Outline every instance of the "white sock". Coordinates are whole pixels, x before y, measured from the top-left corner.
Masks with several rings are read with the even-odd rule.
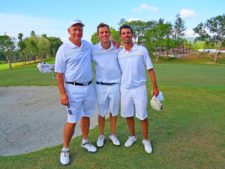
[[[82,139],[82,144],[84,144],[88,142],[88,139]]]
[[[67,148],[63,147],[62,150],[63,151],[68,151],[69,150],[68,146]]]

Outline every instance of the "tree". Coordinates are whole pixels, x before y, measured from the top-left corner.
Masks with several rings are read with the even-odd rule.
[[[37,56],[38,51],[37,44],[37,40],[36,36],[31,36],[24,39],[24,41],[25,47],[24,52],[26,56],[26,59],[29,60],[30,60]]]
[[[171,42],[172,30],[172,24],[170,23],[164,23],[164,19],[159,19],[158,24],[156,24],[153,30],[154,30],[154,32],[156,44],[155,43],[156,49],[159,49],[158,54],[156,57],[156,62],[158,62],[159,56],[159,55],[163,53],[162,52],[166,51],[167,57],[168,55],[168,51],[173,47]]]
[[[145,32],[147,26],[145,22],[140,20],[133,20],[135,21],[130,21],[125,23],[132,27],[133,31],[134,42],[137,42],[135,43],[140,44],[140,36],[142,36],[146,33]]]
[[[18,50],[20,58],[24,59],[22,60],[26,62],[27,59],[25,53],[24,52],[25,48],[25,44],[23,39],[23,35],[24,34],[20,33],[18,35],[18,40],[19,40],[18,44],[19,50]]]
[[[180,16],[181,15],[177,14],[176,17],[174,28],[174,33],[175,39],[182,38],[184,36],[184,32],[186,29],[185,25],[184,27],[184,22]]]
[[[112,27],[110,27],[111,36],[111,40],[113,40],[119,43],[120,43],[120,36],[118,31],[117,31]],[[91,42],[94,44],[96,44],[100,41],[98,35],[96,31],[93,35],[92,33],[91,40]]]
[[[120,26],[124,25],[127,21],[123,18],[121,18],[119,24],[118,22],[119,26]]]
[[[193,41],[192,48],[192,49],[196,51],[200,49],[204,49],[208,46],[207,45],[205,41],[195,41],[194,43]]]
[[[91,39],[91,41],[93,44],[97,44],[99,42],[99,38],[97,32],[93,33],[95,34],[92,34]]]
[[[6,57],[5,56],[1,51],[0,53],[0,61],[7,61]]]
[[[167,51],[167,55],[168,55],[168,51],[171,47],[172,26],[171,23],[164,23],[164,19],[159,19],[158,23],[154,21],[150,22],[150,21],[148,22],[149,26],[147,31],[143,37],[142,38],[142,42],[144,42],[144,44],[148,49],[149,50],[151,55],[155,55],[156,59],[156,61],[157,63],[161,54],[165,51]]]
[[[37,60],[41,59],[46,58],[50,55],[50,42],[46,37],[42,36],[38,36],[34,34],[29,37],[25,38],[24,41],[25,46],[24,53],[26,53],[26,57],[30,59],[34,59]]]
[[[174,39],[176,43],[176,47],[178,48],[183,42],[184,30],[185,32],[186,28],[184,25],[184,22],[178,13],[176,16],[176,18],[174,26],[174,31],[173,29],[174,35]],[[174,54],[177,55],[176,51]]]
[[[11,66],[13,55],[13,54],[15,47],[14,43],[10,37],[6,35],[2,35],[1,37],[0,35],[0,52],[4,55],[5,55],[9,65],[10,70],[12,70],[12,66]]]
[[[204,41],[208,44],[206,45],[211,45],[217,49],[217,51],[214,56],[214,62],[217,63],[219,54],[219,50],[225,43],[225,14],[221,15],[220,15],[207,20],[205,23],[201,23],[196,26],[193,30],[193,31],[200,36],[195,39],[197,41]]]
[[[120,41],[120,36],[119,31],[117,31],[112,27],[110,27],[111,37],[111,39],[119,43],[120,45],[121,39]]]
[[[52,56],[56,56],[56,53],[58,49],[61,45],[63,43],[60,38],[54,37],[47,37],[48,41],[49,39],[50,45],[50,55]]]
[[[37,48],[36,60],[40,58],[43,59],[48,57],[49,55],[50,57],[50,47],[51,45],[49,40],[45,37],[41,36],[37,36],[36,38]]]
[[[36,36],[35,31],[32,30],[30,34],[30,36]]]

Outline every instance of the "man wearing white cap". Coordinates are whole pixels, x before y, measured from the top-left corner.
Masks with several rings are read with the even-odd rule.
[[[70,36],[68,40],[61,45],[57,52],[55,62],[55,67],[56,77],[60,95],[61,104],[67,107],[67,122],[64,128],[64,141],[62,150],[60,154],[60,163],[63,165],[67,165],[70,161],[69,148],[69,144],[73,135],[75,128],[76,123],[81,119],[81,123],[82,141],[81,147],[90,152],[95,152],[97,151],[96,147],[89,143],[88,139],[88,135],[90,123],[90,117],[94,112],[96,107],[95,96],[95,91],[94,86],[92,83],[93,74],[92,76],[91,57],[91,49],[92,47],[90,43],[84,40],[81,40],[83,34],[83,30],[84,24],[79,20],[75,20],[69,25],[68,32]]]
[[[96,91],[99,111],[98,120],[99,132],[99,136],[97,142],[97,147],[103,147],[105,139],[104,133],[105,119],[106,114],[109,113],[110,115],[110,133],[109,138],[115,146],[119,146],[120,142],[115,134],[116,130],[116,126],[117,116],[119,112],[120,88],[120,80],[121,74],[118,61],[118,55],[119,49],[115,48],[113,44],[110,40],[110,29],[108,24],[100,23],[97,28],[97,32],[100,42],[93,47],[92,52],[92,58],[95,64],[96,76]]]
[[[120,37],[124,44],[124,48],[119,52],[118,57],[122,73],[121,82],[121,116],[126,118],[128,126],[130,133],[130,135],[125,143],[125,147],[131,147],[137,140],[135,135],[134,120],[134,116],[140,120],[142,130],[143,138],[142,142],[145,150],[148,154],[152,153],[152,149],[150,141],[148,138],[148,120],[147,105],[148,101],[147,97],[146,80],[146,68],[150,78],[152,82],[153,95],[158,96],[159,91],[157,86],[155,73],[153,69],[153,66],[148,53],[144,46],[134,44],[132,40],[133,36],[133,31],[131,27],[127,25],[120,26]]]

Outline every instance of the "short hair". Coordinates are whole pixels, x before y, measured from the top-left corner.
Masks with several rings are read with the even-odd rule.
[[[109,25],[104,23],[100,23],[97,27],[97,34],[99,32],[99,28],[106,27],[109,29],[109,33],[110,31]]]
[[[126,25],[122,25],[119,30],[121,36],[121,30],[124,29],[130,29],[132,34],[133,34],[133,30],[131,26],[124,24]]]

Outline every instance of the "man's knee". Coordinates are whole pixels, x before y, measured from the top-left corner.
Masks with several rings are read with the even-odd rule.
[[[72,129],[74,129],[76,125],[76,123],[71,123],[67,122],[65,127]]]

